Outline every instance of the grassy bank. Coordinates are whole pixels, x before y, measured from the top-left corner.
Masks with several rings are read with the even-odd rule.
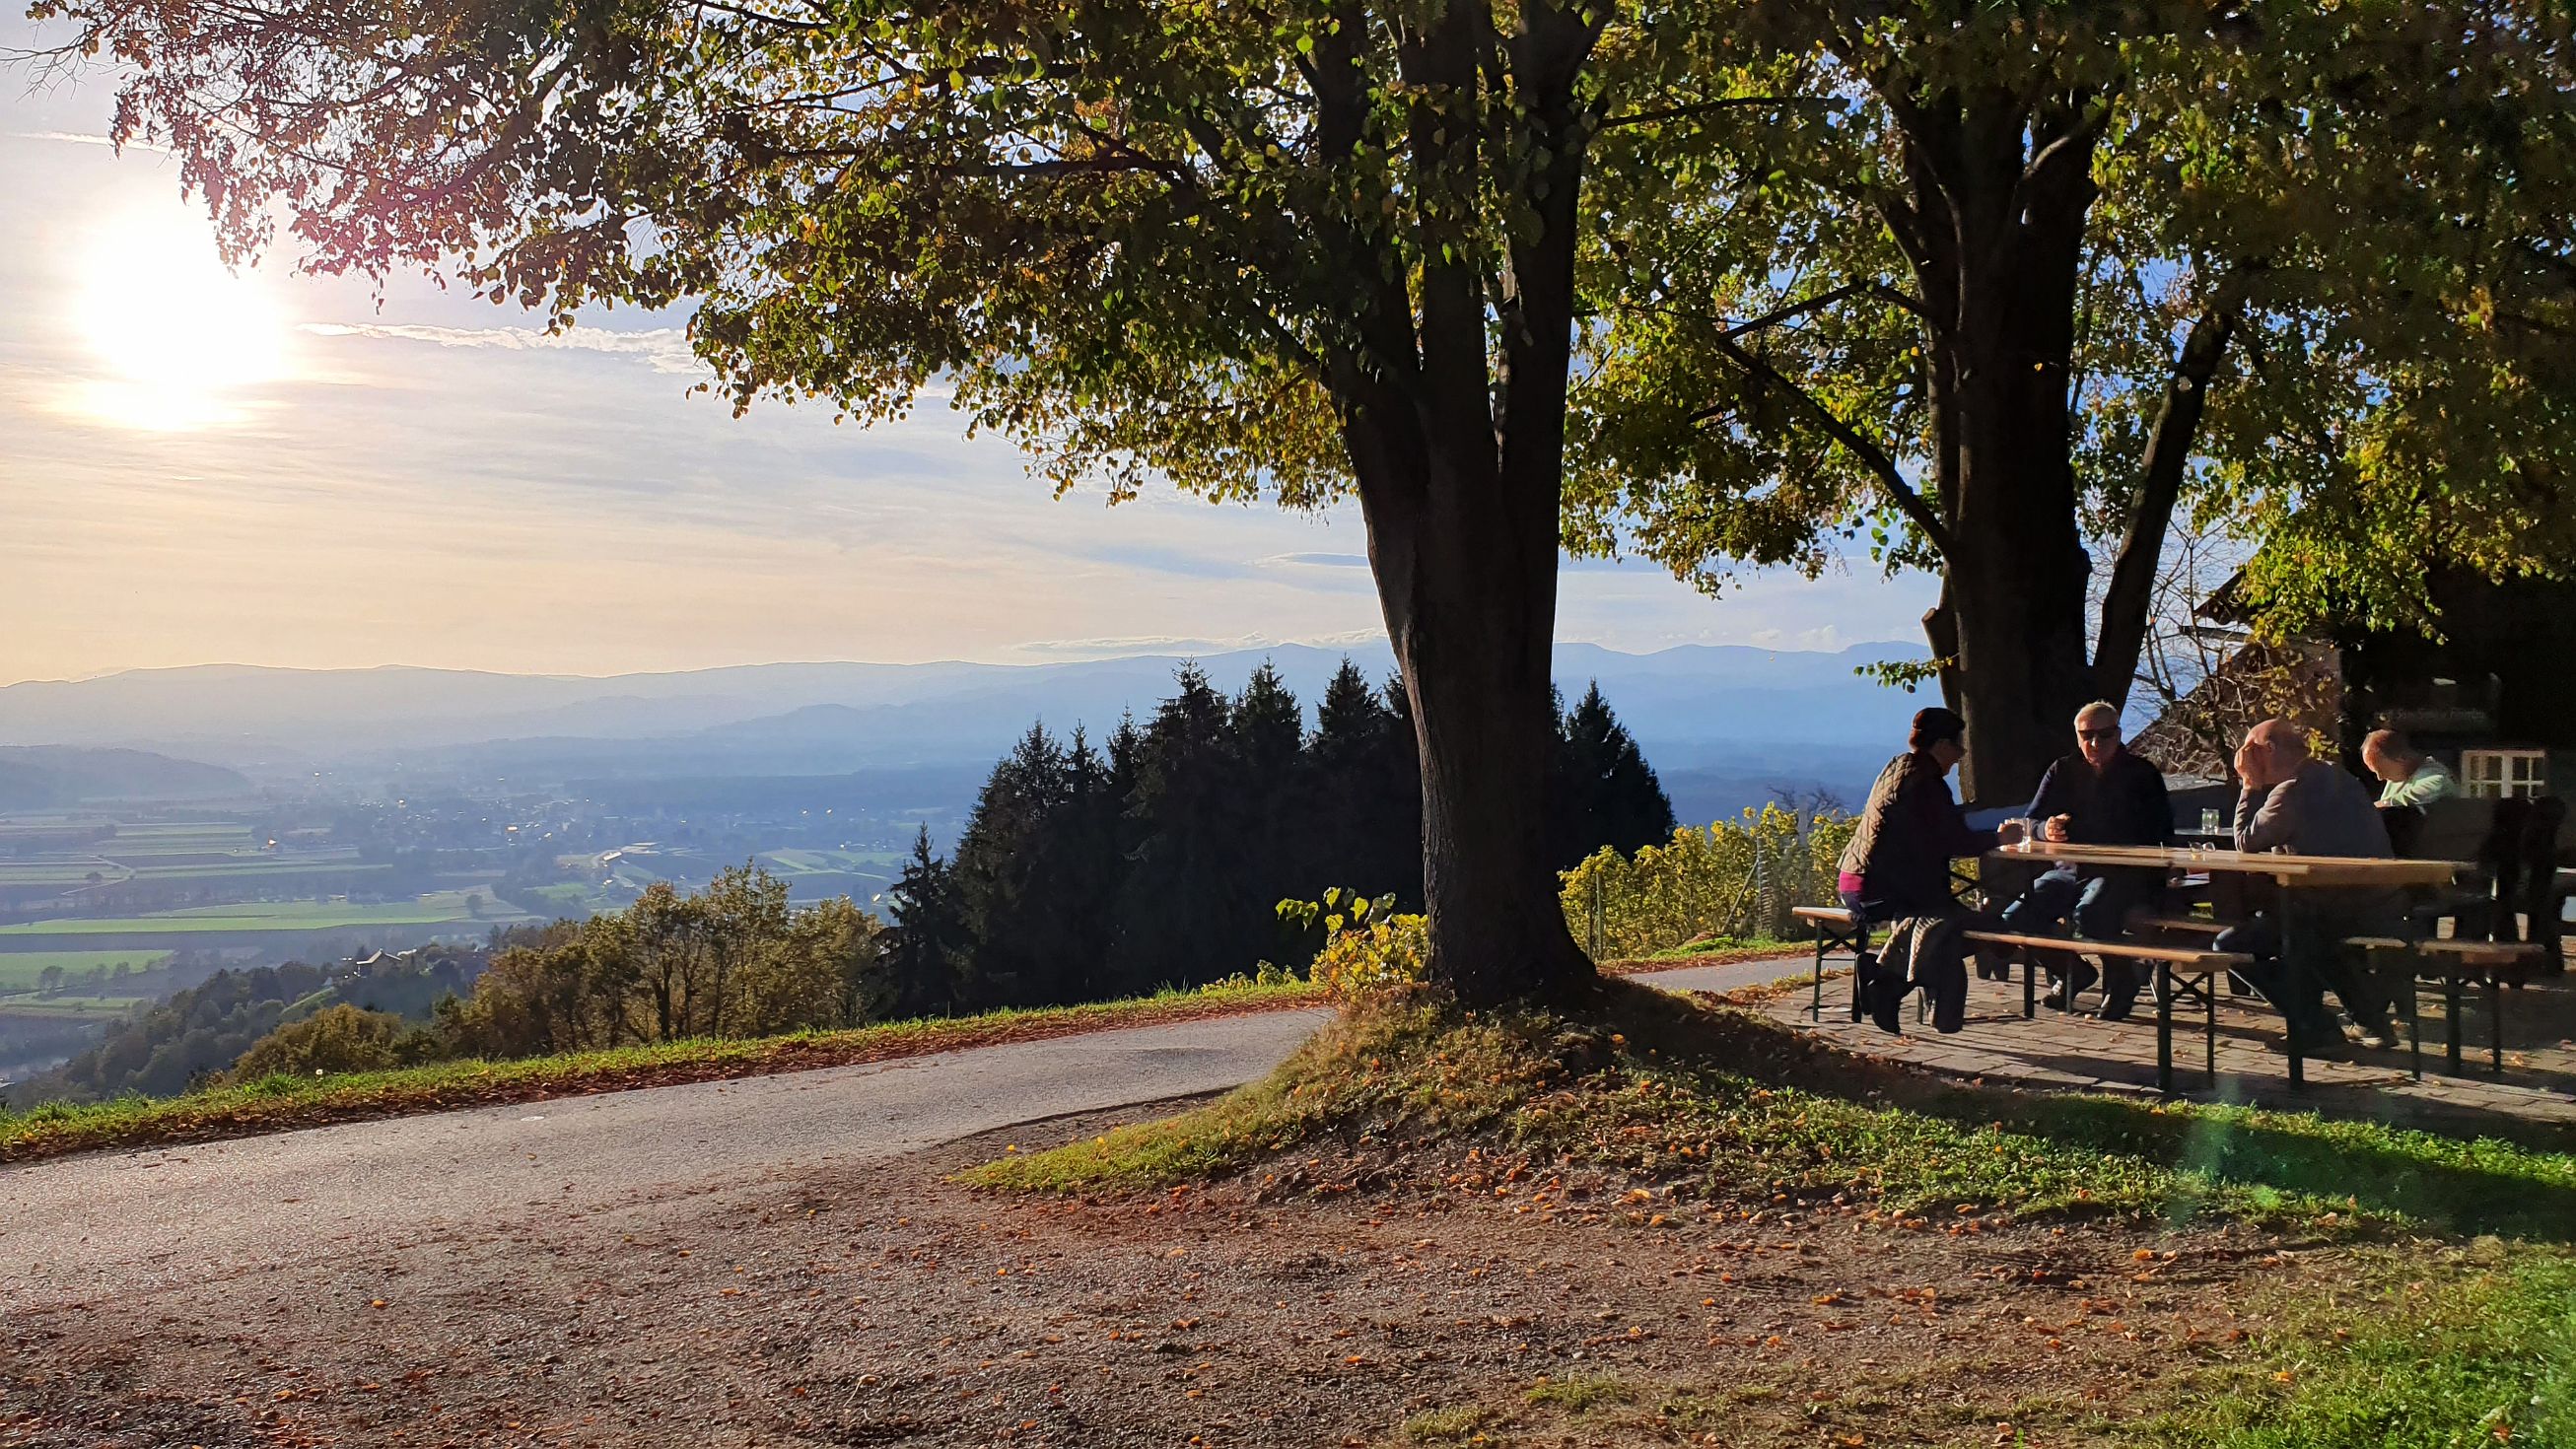
[[[1236,1172],[1314,1144],[1491,1151],[1528,1160],[1536,1177],[1574,1163],[1618,1173],[1656,1202],[1744,1198],[1867,1201],[1895,1214],[2000,1210],[2012,1216],[2113,1214],[2178,1223],[2213,1214],[2266,1222],[2364,1223],[2564,1241],[2576,1237],[2576,1156],[2303,1114],[1960,1086],[1850,1056],[1746,1012],[1612,982],[1594,1009],[1573,1017],[1522,1011],[1463,1013],[1424,993],[1390,995],[1333,1023],[1270,1077],[1185,1115],[979,1168],[967,1179],[980,1186],[1061,1191],[1145,1191]]]
[[[2264,1449],[2576,1443],[2576,1154],[2297,1114],[1964,1086],[1842,1053],[1743,1010],[1610,983],[1596,1008],[1568,1015],[1460,1011],[1424,994],[1391,995],[1337,1020],[1272,1076],[1185,1115],[974,1168],[963,1180],[989,1190],[1139,1194],[1236,1175],[1258,1201],[1384,1188],[1396,1202],[1489,1188],[1540,1233],[1556,1222],[1681,1230],[1858,1214],[1896,1235],[2019,1233],[1988,1251],[2038,1254],[2057,1241],[2170,1260],[2166,1246],[2215,1240],[2166,1230],[2223,1220],[2254,1224],[2268,1243],[2301,1248],[2299,1274],[2259,1246],[2241,1255],[2227,1297],[2249,1331],[2179,1345],[2116,1406],[2055,1388],[2013,1408],[2001,1437],[1962,1439],[1943,1408],[1851,1386],[1846,1366],[1778,1388],[1732,1381],[1567,1378],[1422,1414],[1398,1442],[1696,1442],[1814,1442],[1821,1405],[1846,1393],[1875,1407],[1826,1435],[1865,1422],[1865,1442],[2084,1443]],[[2062,1288],[2031,1286],[2027,1312],[2051,1320],[2069,1311]],[[2079,1391],[2095,1348],[2069,1332],[2065,1365]],[[1788,1407],[1772,1417],[1748,1395],[1777,1393]]]
[[[1232,986],[1106,1003],[893,1023],[855,1029],[752,1039],[691,1040],[614,1050],[504,1061],[469,1059],[395,1071],[312,1078],[276,1077],[167,1099],[131,1097],[95,1104],[47,1104],[22,1113],[0,1113],[0,1162],[17,1162],[86,1150],[237,1137],[337,1122],[644,1087],[756,1076],[1087,1032],[1318,1004],[1319,996],[1302,982],[1283,986]]]
[[[2462,1444],[2576,1446],[2576,1256],[2562,1250],[2510,1249],[2492,1239],[2459,1247],[2420,1243],[2355,1253],[2348,1288],[2319,1299],[2257,1290],[2251,1301],[2268,1324],[2245,1362],[2215,1366],[2186,1376],[2167,1396],[2174,1407],[2104,1437],[2182,1449],[2341,1449],[2358,1444],[2400,1449],[2448,1449]]]
[[[1121,1001],[884,1024],[856,1029],[765,1038],[692,1040],[616,1050],[504,1061],[461,1060],[405,1070],[307,1079],[279,1077],[164,1099],[131,1097],[95,1104],[46,1104],[18,1114],[0,1110],[0,1164],[87,1150],[243,1136],[336,1122],[670,1084],[749,1077],[1110,1029],[1328,1003],[1320,989],[1299,981],[1276,985],[1226,984]],[[1780,949],[1766,943],[1752,946],[1717,944],[1687,960],[1609,963],[1602,969],[1613,975],[1772,957]]]

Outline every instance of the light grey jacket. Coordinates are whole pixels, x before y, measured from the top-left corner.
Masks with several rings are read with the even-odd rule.
[[[2384,821],[2369,792],[2355,776],[2330,763],[2312,760],[2289,779],[2264,791],[2247,789],[2240,798],[2235,821],[2235,842],[2240,851],[2388,859],[2393,853]]]

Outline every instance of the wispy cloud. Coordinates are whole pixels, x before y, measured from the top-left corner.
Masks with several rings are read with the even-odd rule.
[[[353,337],[426,343],[444,348],[480,348],[520,351],[559,349],[638,357],[659,373],[681,375],[704,372],[706,366],[696,357],[682,328],[661,328],[629,332],[577,327],[557,334],[534,328],[462,328],[413,324],[310,323],[301,330],[320,337]]]
[[[1745,642],[1757,646],[1793,651],[1838,653],[1855,643],[1838,624],[1827,624],[1822,626],[1793,631],[1774,628],[1758,629],[1746,636]]]
[[[41,141],[116,149],[125,151],[165,155],[171,154],[166,148],[150,143],[128,140],[120,149],[110,136],[102,133],[85,133],[61,131],[23,131],[6,133],[10,139]]]
[[[1294,567],[1301,566],[1363,568],[1369,567],[1365,555],[1321,552],[1293,552],[1273,555],[1256,561],[1262,567]]]

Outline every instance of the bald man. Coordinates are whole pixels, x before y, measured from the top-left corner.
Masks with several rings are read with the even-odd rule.
[[[2392,855],[2388,837],[2371,795],[2353,774],[2312,756],[2305,734],[2285,720],[2271,718],[2254,727],[2237,753],[2235,767],[2244,788],[2238,807],[2235,830],[2237,849],[2252,852],[2275,851],[2304,855],[2386,858]]]
[[[2167,846],[2173,837],[2173,815],[2161,770],[2124,748],[2117,708],[2098,700],[2080,710],[2074,721],[2077,751],[2056,761],[2044,776],[2028,811],[2046,840],[2090,844]],[[2162,887],[2163,871],[2134,868],[2059,866],[2042,874],[2001,913],[2006,930],[2051,934],[2072,916],[2085,938],[2108,941],[2125,934],[2129,912],[2151,903]],[[2131,962],[2107,960],[2101,1019],[2117,1022],[2131,1014],[2140,983]],[[2072,953],[2051,953],[2059,958],[2047,968],[2060,981],[2048,1004],[2061,1007],[2088,989],[2097,975],[2092,967]]]
[[[2218,937],[2216,949],[2254,954],[2259,962],[2248,978],[2281,1009],[2302,1052],[2342,1044],[2343,1034],[2324,1007],[2323,988],[2332,987],[2362,1031],[2365,1046],[2386,1046],[2395,1041],[2383,995],[2366,975],[2353,970],[2340,943],[2348,936],[2392,934],[2403,903],[2394,893],[2368,888],[2303,888],[2282,890],[2278,913],[2263,912]],[[2333,764],[2313,757],[2305,735],[2287,721],[2272,718],[2254,727],[2235,756],[2235,769],[2244,786],[2236,813],[2235,840],[2239,851],[2375,858],[2392,856],[2389,836],[2373,798],[2358,778]],[[2283,960],[2284,916],[2294,916],[2297,960]]]

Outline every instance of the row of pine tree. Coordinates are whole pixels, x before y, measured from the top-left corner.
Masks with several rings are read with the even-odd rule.
[[[1145,723],[1128,717],[1098,746],[1079,728],[1061,741],[1038,723],[994,769],[950,857],[934,855],[926,829],[890,895],[889,963],[897,1016],[1108,999],[1246,973],[1263,960],[1299,966],[1316,945],[1277,920],[1276,903],[1340,886],[1420,908],[1420,796],[1413,727],[1400,681],[1379,690],[1346,658],[1320,698],[1310,731],[1302,704],[1267,663],[1229,700],[1192,664]],[[1562,870],[1605,845],[1627,852],[1671,837],[1675,817],[1659,781],[1595,685],[1559,721],[1551,775],[1551,852]]]

